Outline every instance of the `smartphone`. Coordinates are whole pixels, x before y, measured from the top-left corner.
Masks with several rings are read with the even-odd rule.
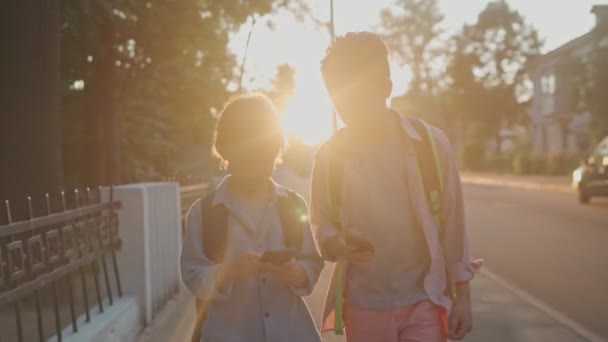
[[[267,251],[260,257],[260,261],[263,262],[271,263],[276,265],[280,265],[289,262],[297,256],[297,250],[293,249],[284,249],[282,250],[277,250]]]
[[[367,240],[361,237],[351,236],[353,235],[349,235],[345,237],[345,240],[348,245],[353,247],[357,252],[374,252],[375,250],[374,246]]]

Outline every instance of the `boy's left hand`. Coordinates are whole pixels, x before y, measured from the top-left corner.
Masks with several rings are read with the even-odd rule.
[[[462,340],[472,329],[472,311],[470,298],[461,298],[456,300],[453,304],[451,312],[448,321],[448,336],[447,336],[449,340]]]
[[[276,265],[269,263],[264,263],[262,266],[262,271],[265,273],[271,273],[277,276],[296,288],[302,288],[306,286],[308,281],[307,276],[303,267],[294,261],[291,261],[281,265]]]

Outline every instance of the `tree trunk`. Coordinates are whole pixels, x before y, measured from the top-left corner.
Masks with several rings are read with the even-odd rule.
[[[63,186],[62,167],[62,145],[60,105],[60,1],[26,0],[6,1],[0,14],[0,35],[2,35],[2,49],[0,65],[0,106],[2,114],[0,129],[0,158],[2,167],[0,173],[0,200],[10,200],[13,220],[27,219],[28,213],[26,196],[32,196],[34,215],[42,215],[46,210],[44,194],[48,193],[55,199]],[[2,219],[1,224],[6,222],[6,212],[3,202],[0,211]]]
[[[92,107],[97,117],[96,124],[97,140],[96,138],[97,168],[98,172],[97,185],[107,185],[120,184],[122,180],[122,168],[120,148],[120,135],[116,110],[116,98],[115,81],[116,70],[114,52],[115,35],[112,18],[100,11],[103,15],[103,19],[98,27],[99,33],[100,55],[95,64],[97,78],[92,85]]]

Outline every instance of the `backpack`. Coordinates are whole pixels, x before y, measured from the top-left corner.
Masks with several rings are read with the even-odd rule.
[[[441,198],[443,187],[442,169],[436,142],[432,129],[427,123],[420,119],[408,117],[409,121],[421,137],[420,141],[410,139],[404,131],[399,128],[400,138],[404,144],[409,142],[413,147],[418,165],[418,179],[424,190],[429,207],[435,221],[440,231],[439,235],[443,242],[443,231],[440,217],[441,205]],[[344,133],[344,128],[337,133],[327,146],[330,153],[328,165],[328,185],[331,220],[335,227],[342,229],[340,215],[342,204],[342,194],[344,167],[344,154],[340,147],[340,141]],[[343,263],[337,263],[337,289],[334,306],[335,312],[335,324],[334,331],[339,335],[343,335],[342,307],[343,301],[343,281],[344,267]],[[401,125],[399,114],[394,112],[397,122]]]
[[[222,203],[213,205],[214,190],[204,196],[201,200],[201,227],[203,250],[208,259],[217,264],[223,261],[225,256],[228,238],[228,223],[229,213],[227,208]],[[295,192],[287,189],[287,196],[278,196],[277,207],[282,228],[285,247],[300,250],[302,243],[304,233],[302,215],[305,215],[307,210],[305,200]],[[196,298],[196,311],[197,315],[194,330],[191,339],[192,342],[200,342],[201,338],[201,327],[206,315],[208,305],[208,301]]]

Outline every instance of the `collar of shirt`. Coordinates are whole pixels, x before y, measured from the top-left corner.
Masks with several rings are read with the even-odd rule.
[[[389,115],[394,115],[399,121],[400,127],[403,132],[409,138],[416,141],[421,141],[422,139],[420,134],[413,125],[410,118],[394,110],[390,109],[389,111]],[[344,130],[343,134],[341,134],[343,137],[338,136],[338,144],[339,148],[345,152],[350,153],[357,148],[355,144],[348,143],[353,140],[350,139],[354,139],[348,130]]]
[[[213,202],[212,202],[214,206],[218,204],[223,204],[227,209],[232,210],[234,205],[233,196],[230,192],[228,188],[228,182],[231,176],[227,175],[221,182],[216,189],[214,195]],[[284,197],[288,196],[287,190],[272,179],[270,179],[270,185],[272,189],[270,203],[274,204],[279,197]]]
[[[418,132],[412,124],[410,119],[406,116],[402,115],[395,111],[391,111],[393,112],[397,115],[400,121],[401,127],[404,132],[408,135],[408,137],[417,141],[421,141],[422,139],[419,132]]]

